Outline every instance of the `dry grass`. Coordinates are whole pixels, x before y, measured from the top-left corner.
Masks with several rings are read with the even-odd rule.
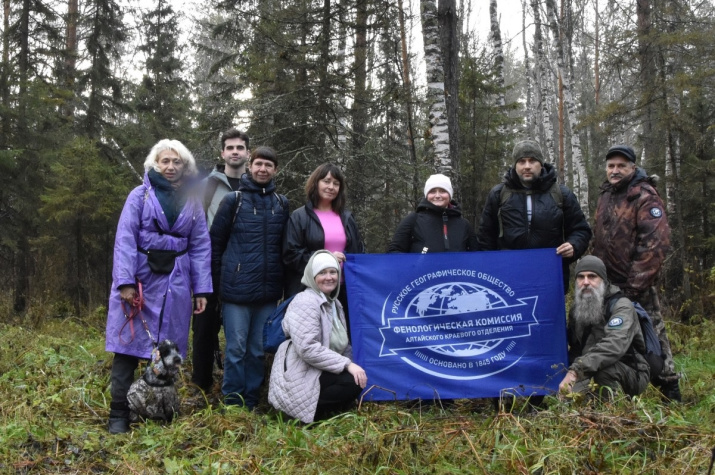
[[[88,322],[75,319],[47,321],[41,329],[31,330],[18,325],[0,325],[0,473],[107,473],[130,474],[177,473],[315,473],[456,474],[460,473],[529,474],[645,473],[666,474],[707,473],[715,445],[715,394],[713,381],[715,325],[707,321],[696,326],[672,326],[671,331],[679,365],[686,374],[682,386],[686,403],[672,406],[662,404],[655,388],[635,400],[621,398],[607,404],[587,399],[563,401],[547,397],[548,408],[537,412],[518,401],[511,413],[496,413],[486,401],[458,401],[450,406],[397,403],[365,403],[358,411],[307,427],[285,419],[265,405],[261,414],[233,408],[224,409],[211,394],[208,402],[191,396],[186,384],[179,389],[185,403],[184,414],[173,424],[164,426],[151,422],[134,426],[130,434],[110,437],[105,428],[108,411],[108,383],[111,355],[104,353],[103,322],[97,317]]]

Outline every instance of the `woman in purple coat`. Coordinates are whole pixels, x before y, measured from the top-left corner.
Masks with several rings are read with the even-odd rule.
[[[106,350],[115,353],[112,367],[109,433],[121,433],[129,431],[129,410],[127,394],[140,358],[148,360],[157,342],[166,339],[174,340],[183,356],[186,356],[191,313],[202,313],[206,305],[206,294],[212,293],[210,240],[201,201],[193,191],[192,183],[197,172],[193,156],[180,141],[164,139],[154,145],[146,160],[144,182],[130,193],[124,206],[117,229],[114,254],[113,283],[110,298],[106,334]],[[144,301],[139,315],[129,320],[125,314],[134,308],[140,284]],[[192,306],[192,294],[196,301]]]

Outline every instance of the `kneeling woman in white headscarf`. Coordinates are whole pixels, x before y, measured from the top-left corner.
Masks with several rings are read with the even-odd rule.
[[[302,282],[308,288],[296,295],[288,308],[282,326],[288,339],[282,343],[276,353],[271,373],[268,399],[272,406],[305,423],[323,419],[349,408],[366,385],[367,379],[365,371],[351,360],[352,352],[348,339],[342,305],[337,299],[340,283],[340,265],[330,251],[320,250],[313,254],[305,268]]]

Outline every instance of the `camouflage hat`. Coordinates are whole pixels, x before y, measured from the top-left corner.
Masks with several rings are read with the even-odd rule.
[[[615,156],[622,156],[634,164],[636,161],[636,156],[633,148],[627,145],[619,144],[611,147],[608,151],[606,155],[606,160]]]
[[[540,162],[543,166],[543,154],[541,149],[539,145],[536,141],[530,140],[523,140],[516,143],[514,147],[512,155],[515,163],[520,159],[528,157],[533,158]]]
[[[592,255],[588,255],[583,257],[577,262],[575,270],[575,274],[577,275],[582,272],[588,271],[593,272],[599,276],[604,282],[608,282],[607,273],[605,265],[601,259]]]

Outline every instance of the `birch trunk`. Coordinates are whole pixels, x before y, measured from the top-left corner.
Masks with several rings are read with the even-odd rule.
[[[427,154],[432,160],[438,173],[450,174],[452,167],[450,159],[450,141],[446,106],[443,60],[440,45],[440,40],[436,0],[421,0],[421,16],[426,68],[427,90],[427,104],[429,112],[429,137],[430,141]]]
[[[531,0],[531,6],[533,11],[535,31],[534,38],[534,46],[535,66],[537,70],[537,79],[536,88],[539,101],[538,103],[540,116],[538,117],[543,127],[543,137],[545,157],[545,161],[550,161],[556,156],[554,152],[554,132],[550,110],[550,103],[555,102],[555,98],[552,92],[552,84],[549,64],[547,56],[544,50],[542,27],[538,0]]]
[[[348,33],[347,28],[346,14],[348,6],[348,0],[340,0],[339,7],[338,32],[338,49],[336,53],[336,67],[339,77],[345,77],[347,51],[347,37]],[[337,128],[337,145],[339,149],[345,149],[347,141],[348,124],[347,113],[347,105],[344,96],[338,100],[339,114]]]
[[[459,122],[458,118],[459,98],[459,41],[458,37],[459,23],[455,0],[439,0],[438,7],[438,19],[440,38],[440,44],[443,61],[445,85],[445,96],[447,115],[447,121],[449,137],[449,159],[452,172],[451,180],[454,190],[454,196],[459,202],[461,189],[460,183],[459,148]]]
[[[526,131],[535,131],[536,127],[536,116],[535,107],[533,103],[533,96],[535,80],[534,77],[534,71],[531,67],[526,38],[526,15],[527,7],[526,0],[522,0],[522,43],[524,54],[524,66],[526,81]],[[509,165],[505,161],[505,165]]]
[[[589,218],[588,205],[588,178],[586,168],[583,160],[579,134],[575,133],[572,126],[575,121],[576,113],[570,82],[570,76],[567,72],[563,44],[561,37],[560,27],[556,13],[556,6],[554,0],[546,0],[547,13],[552,34],[554,38],[558,70],[563,90],[564,101],[566,108],[566,116],[565,124],[567,129],[566,132],[570,135],[572,152],[572,158],[576,174],[573,181],[573,190],[577,197],[583,212]]]

